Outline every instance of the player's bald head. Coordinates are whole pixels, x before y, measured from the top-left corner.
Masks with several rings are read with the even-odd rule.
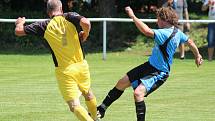
[[[47,3],[47,12],[61,11],[62,7],[62,2],[59,0],[48,0]]]

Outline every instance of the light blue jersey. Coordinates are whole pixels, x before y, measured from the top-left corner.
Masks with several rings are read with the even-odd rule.
[[[149,58],[149,62],[152,66],[161,71],[168,72],[169,72],[168,65],[165,61],[162,53],[159,48],[159,45],[165,44],[164,43],[169,37],[172,33],[174,28],[172,27],[173,28],[161,29],[153,29],[154,33],[154,37],[155,45],[152,51],[152,55]],[[170,66],[172,65],[174,53],[175,53],[177,48],[179,45],[179,43],[183,43],[187,42],[188,38],[188,36],[186,35],[178,29],[178,31],[175,35],[169,42],[166,50],[169,56],[168,61],[168,62]]]

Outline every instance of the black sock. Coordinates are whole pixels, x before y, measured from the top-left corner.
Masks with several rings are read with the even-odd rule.
[[[135,102],[136,109],[137,121],[145,121],[145,120],[146,106],[144,101],[140,101],[142,102]]]
[[[124,91],[118,90],[115,86],[113,89],[109,91],[108,95],[106,97],[103,101],[103,103],[106,107],[107,108],[108,107],[116,100],[121,96]]]

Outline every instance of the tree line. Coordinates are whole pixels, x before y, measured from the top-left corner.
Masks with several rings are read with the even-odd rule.
[[[87,17],[96,18],[103,17],[108,18],[127,17],[124,11],[124,7],[131,6],[140,18],[155,18],[154,13],[156,8],[160,7],[163,0],[61,0],[63,4],[63,8],[65,12],[75,11]],[[0,0],[0,18],[16,18],[20,16],[24,16],[27,18],[42,18],[46,17],[46,0]],[[127,46],[131,43],[135,41],[135,37],[138,35],[138,31],[134,31],[136,26],[129,24],[108,22],[107,25],[108,27],[107,32],[108,48],[111,48]],[[6,47],[8,43],[12,43],[17,46],[17,45],[22,47],[25,46],[33,45],[36,43],[40,48],[40,44],[33,38],[24,38],[24,41],[21,41],[22,38],[18,38],[14,37],[13,32],[13,25],[9,25],[5,23],[0,23],[0,31],[4,37],[2,36],[0,37],[1,41],[0,44]],[[88,43],[89,48],[95,48],[102,47],[102,25],[98,24],[94,24],[92,32],[90,39],[93,39]],[[199,8],[201,7],[201,0],[187,0],[188,2],[189,10],[197,13],[201,12]],[[72,1],[73,7],[71,8],[67,6],[68,1]],[[120,33],[126,33],[123,35]],[[154,24],[150,26],[155,26]],[[130,30],[133,28],[133,31]]]

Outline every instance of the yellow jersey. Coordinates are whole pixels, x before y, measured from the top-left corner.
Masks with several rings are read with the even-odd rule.
[[[84,55],[79,37],[78,28],[80,28],[80,19],[84,16],[80,16],[79,14],[72,12],[68,12],[70,13],[65,13],[62,15],[55,16],[53,17],[49,20],[41,22],[36,22],[29,25],[26,25],[24,28],[26,34],[35,35],[41,36],[44,37],[51,51],[53,59],[54,62],[56,67],[61,67],[65,68],[71,64],[80,62],[84,60]]]

